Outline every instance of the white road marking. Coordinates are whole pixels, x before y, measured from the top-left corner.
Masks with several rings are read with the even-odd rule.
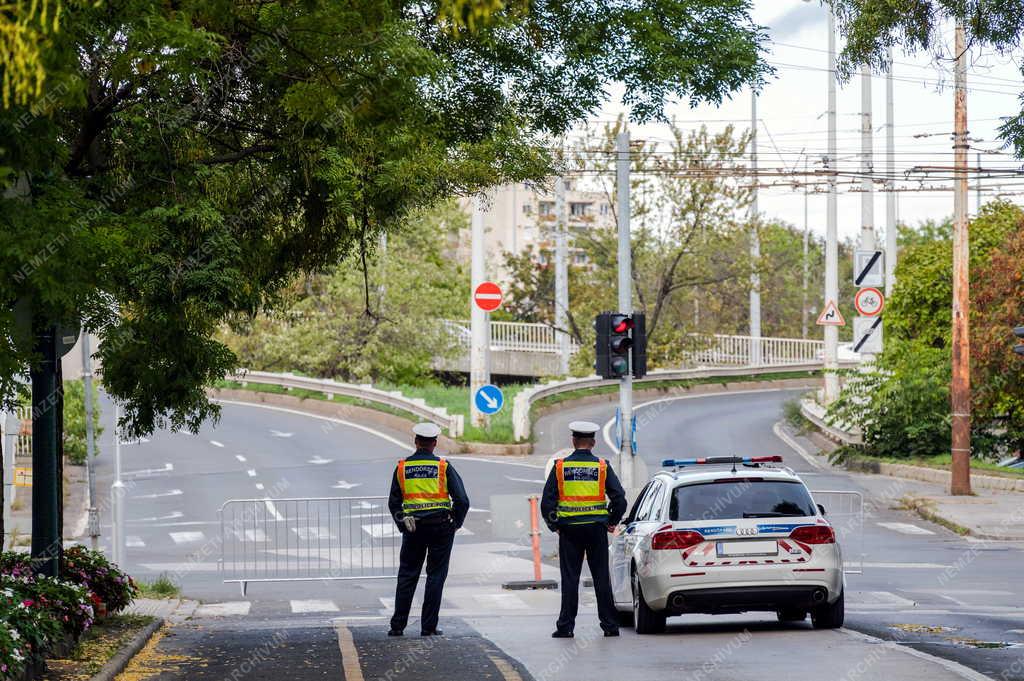
[[[196,610],[194,614],[195,617],[201,617],[244,616],[249,614],[251,607],[251,601],[233,601],[231,602],[213,603],[200,605]]]
[[[214,440],[209,440],[210,444],[216,447],[221,448],[225,447],[226,446],[222,443],[218,441]]]
[[[529,609],[529,606],[518,596],[514,594],[473,594],[474,599],[489,609],[510,610],[514,610]]]
[[[257,473],[255,469],[248,469],[246,474],[250,477],[256,477]]]
[[[284,516],[279,512],[271,499],[268,498],[263,500],[268,513],[277,521],[281,521],[285,520]]]
[[[240,455],[235,455],[235,458],[240,462],[246,462],[247,460],[246,456]]]
[[[273,437],[284,438],[289,438],[293,436],[293,433],[289,432],[284,432],[272,429],[271,428],[270,432]]]
[[[172,490],[165,492],[142,495],[137,495],[130,498],[134,499],[153,499],[166,497],[179,496],[184,494],[183,490],[177,489],[172,489]]]
[[[177,519],[184,516],[184,513],[179,511],[174,511],[167,515],[159,517],[153,517],[138,519],[134,519],[127,521],[134,523],[151,523]]]
[[[298,527],[296,528],[291,528],[301,540],[310,541],[321,539],[335,539],[336,535],[327,528],[323,527]]]
[[[468,528],[462,527],[457,530],[456,534],[459,535],[468,536],[472,536],[474,533],[470,530]]]
[[[264,490],[264,484],[262,483],[255,483],[255,486],[257,490]]]
[[[333,459],[325,459],[318,455],[316,455],[311,459],[306,462],[313,465],[321,465],[333,463]]]
[[[174,470],[173,464],[168,462],[164,466],[163,468],[155,469],[146,469],[126,471],[122,472],[122,478],[127,477],[143,476],[171,472]]]
[[[519,478],[506,475],[505,478],[511,481],[529,483],[541,484],[545,484],[545,480]]]
[[[267,538],[265,532],[260,529],[256,529],[252,530],[244,530],[244,540],[249,542],[260,543],[266,542]]]
[[[903,563],[895,562],[891,563],[879,562],[863,562],[863,568],[890,569],[946,569],[952,567],[950,564],[943,564],[923,562],[919,563]],[[857,567],[861,563],[845,563],[844,567]]]
[[[765,389],[737,390],[725,392],[674,396],[645,402],[634,406],[634,412],[638,409],[661,403],[680,400],[697,399],[734,396],[740,394],[749,394],[775,392],[781,392],[787,390],[783,388],[769,388]],[[614,417],[606,422],[602,430],[602,434],[605,441],[612,450],[617,451],[618,447],[611,438],[611,428],[614,424]]]
[[[368,534],[374,539],[395,537],[400,534],[394,524],[390,523],[374,523],[376,524],[361,525],[362,530]]]
[[[823,468],[821,464],[814,455],[808,452],[795,440],[786,433],[782,426],[782,420],[773,424],[773,433],[807,462],[815,468],[819,469]],[[800,475],[807,475],[804,472]]]
[[[863,633],[840,627],[840,632],[852,637],[874,644],[879,644],[905,653],[912,656],[938,664],[953,673],[968,681],[991,681],[990,677],[981,674],[959,663],[924,652],[912,647],[902,645]]]
[[[350,483],[344,480],[340,480],[334,485],[332,485],[332,488],[337,489],[351,489],[356,487],[361,486],[362,483]]]
[[[205,540],[205,534],[201,531],[183,531],[179,532],[170,532],[169,535],[176,544],[201,542]]]
[[[212,562],[203,563],[199,562],[173,562],[171,563],[148,563],[140,564],[141,567],[150,572],[161,573],[165,572],[170,573],[186,574],[192,572],[220,572],[220,563]]]
[[[371,503],[362,499],[358,504],[354,504],[351,508],[358,509],[373,509],[380,508],[380,505]]]
[[[131,535],[126,537],[126,547],[131,548],[145,548],[145,542],[138,536]]]
[[[309,613],[332,612],[339,612],[340,610],[336,604],[330,600],[322,600],[313,599],[309,600],[290,600],[291,611],[296,614]]]
[[[910,535],[935,535],[933,531],[918,526],[910,523],[894,522],[877,522],[876,524],[887,529]]]
[[[874,606],[887,605],[902,607],[909,607],[915,605],[914,601],[899,596],[891,592],[883,591],[854,591],[849,594],[850,598],[849,603],[859,605],[870,605]]]
[[[472,507],[469,510],[469,512],[482,513],[491,513],[490,509],[483,509]]]

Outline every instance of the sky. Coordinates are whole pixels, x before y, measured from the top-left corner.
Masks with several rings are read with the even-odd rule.
[[[827,148],[827,13],[817,0],[755,0],[753,19],[767,28],[771,40],[767,60],[777,71],[758,96],[758,147],[759,167],[788,170],[808,164],[819,167]],[[928,54],[907,55],[898,51],[894,55],[894,118],[896,170],[900,172],[919,165],[946,166],[952,165],[953,97],[952,61],[938,61]],[[1020,111],[1019,95],[1024,89],[1019,62],[1023,55],[998,56],[990,49],[972,49],[968,58],[967,86],[968,130],[973,141],[968,163],[975,167],[979,150],[983,169],[1017,170],[1022,165],[1003,146],[996,133],[1000,118]],[[837,101],[838,156],[841,169],[857,170],[861,161],[861,79],[859,75],[840,85]],[[699,127],[703,121],[713,131],[732,123],[740,128],[750,128],[751,94],[746,89],[718,106],[671,104],[667,113],[685,127]],[[929,219],[940,220],[953,214],[952,192],[905,192],[897,194],[898,221],[914,224]],[[804,227],[804,191],[790,188],[761,189],[758,206],[764,218],[781,220]],[[885,171],[885,77],[880,74],[871,77],[875,170]],[[854,237],[861,231],[863,194],[839,191],[839,238]],[[826,217],[825,193],[810,194],[807,203],[808,226],[812,232],[824,234]],[[991,200],[1001,191],[1024,191],[1024,176],[1015,189],[1013,179],[983,181],[983,201]],[[633,139],[668,140],[664,125],[631,125]],[[874,222],[881,241],[886,219],[885,193],[874,192]],[[610,103],[597,118],[608,121],[624,110],[620,104]],[[968,207],[971,214],[977,210],[973,176]],[[943,32],[952,53],[953,28],[950,24]],[[950,185],[948,180],[925,181],[925,186]],[[922,187],[916,179],[900,185],[906,189]],[[1023,195],[1004,195],[1009,200],[1024,204]]]

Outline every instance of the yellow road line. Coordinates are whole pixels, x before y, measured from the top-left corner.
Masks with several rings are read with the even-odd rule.
[[[490,660],[501,674],[505,681],[524,681],[518,673],[514,667],[505,659],[489,655]]]
[[[358,653],[355,646],[351,632],[346,625],[338,623],[337,628],[338,641],[342,659],[342,665],[345,681],[365,681],[359,660]]]

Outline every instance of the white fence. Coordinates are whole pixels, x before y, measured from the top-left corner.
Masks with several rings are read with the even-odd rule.
[[[397,574],[399,534],[387,506],[387,497],[333,497],[335,498],[237,499],[225,501],[220,510],[221,532],[220,569],[225,583],[240,583],[243,597],[249,582],[287,582],[394,578]]]
[[[750,336],[690,334],[688,338],[689,349],[685,353],[688,364],[698,366],[783,366],[804,364],[821,360],[824,347],[823,341],[817,340],[765,337],[755,338]]]
[[[555,353],[559,352],[557,331],[547,324],[492,321],[490,325],[492,351],[502,351]],[[445,324],[457,338],[459,343],[468,349],[471,342],[470,322],[462,320],[445,320]],[[570,340],[570,352],[575,353],[579,348],[578,344]]]
[[[301,389],[321,392],[331,399],[335,395],[341,395],[379,404],[411,413],[420,418],[431,421],[447,431],[451,437],[460,437],[464,429],[464,416],[460,414],[449,414],[445,408],[428,406],[423,398],[410,398],[397,391],[387,391],[375,388],[370,385],[358,385],[342,383],[327,379],[321,379],[299,376],[289,373],[282,374],[266,372],[242,370],[226,378],[243,383],[251,383],[275,385],[291,389]]]

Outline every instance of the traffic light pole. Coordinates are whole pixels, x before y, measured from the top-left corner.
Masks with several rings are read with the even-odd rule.
[[[622,315],[632,315],[630,217],[630,136],[627,130],[616,135],[617,212],[618,240],[618,310]],[[632,376],[627,372],[620,380],[621,441],[617,468],[624,488],[630,496],[635,487],[634,466],[631,437],[633,412],[632,391]]]
[[[490,344],[489,314],[471,300],[471,341],[470,364],[470,389],[469,394],[471,421],[474,426],[487,427],[488,417],[477,408],[475,398],[478,389],[490,382],[489,354]],[[483,211],[484,196],[473,198],[474,204],[471,221],[471,297],[478,286],[486,280]]]

